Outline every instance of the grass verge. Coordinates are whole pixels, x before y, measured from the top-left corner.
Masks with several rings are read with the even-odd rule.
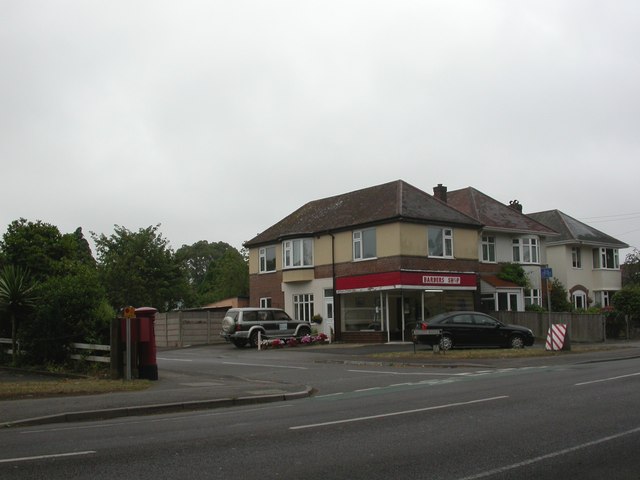
[[[80,395],[89,395],[120,392],[128,392],[145,390],[150,387],[151,382],[147,380],[124,381],[120,380],[109,380],[88,378],[78,379],[71,379],[36,381],[6,382],[0,383],[0,400],[10,400],[61,396]]]
[[[379,358],[424,359],[426,358],[434,360],[459,359],[492,359],[515,358],[550,357],[572,354],[613,350],[618,350],[625,347],[589,346],[584,346],[574,345],[571,350],[554,352],[539,348],[509,349],[472,349],[452,350],[435,354],[430,347],[422,346],[418,346],[415,353],[411,351],[373,354],[372,357]]]

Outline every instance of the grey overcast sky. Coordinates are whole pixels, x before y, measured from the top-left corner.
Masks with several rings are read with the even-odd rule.
[[[528,213],[556,208],[640,249],[640,3],[636,0],[468,0],[233,0],[171,1],[151,0],[0,0],[0,234],[15,219],[41,220],[56,225],[64,234],[82,226],[84,233],[112,234],[114,223],[133,230],[161,223],[160,231],[174,249],[200,240],[223,241],[236,247],[311,200],[401,179],[429,193],[440,182],[451,190],[471,186],[504,203],[517,198]]]

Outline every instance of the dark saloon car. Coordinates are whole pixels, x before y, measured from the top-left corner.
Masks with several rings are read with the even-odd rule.
[[[414,342],[429,345],[439,344],[441,349],[446,350],[456,347],[495,347],[520,348],[533,345],[534,337],[530,329],[520,326],[504,324],[489,315],[483,313],[470,311],[455,311],[436,315],[424,321],[418,323],[413,332]]]

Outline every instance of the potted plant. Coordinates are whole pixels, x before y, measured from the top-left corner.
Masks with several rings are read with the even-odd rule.
[[[321,315],[319,314],[315,314],[312,318],[313,322],[319,324],[321,324],[323,319]]]

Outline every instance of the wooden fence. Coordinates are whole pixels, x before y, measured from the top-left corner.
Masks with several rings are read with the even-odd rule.
[[[535,337],[541,339],[546,339],[548,329],[550,324],[565,324],[569,326],[568,328],[571,341],[582,342],[604,342],[606,339],[605,316],[600,314],[547,313],[529,312],[517,312],[499,311],[491,314],[504,323],[523,326],[531,329]]]
[[[159,313],[156,315],[155,326],[156,346],[161,347],[183,347],[192,345],[216,344],[225,343],[225,340],[219,335],[222,329],[222,321],[227,309],[219,311],[214,310],[204,311],[176,311],[164,313]]]

